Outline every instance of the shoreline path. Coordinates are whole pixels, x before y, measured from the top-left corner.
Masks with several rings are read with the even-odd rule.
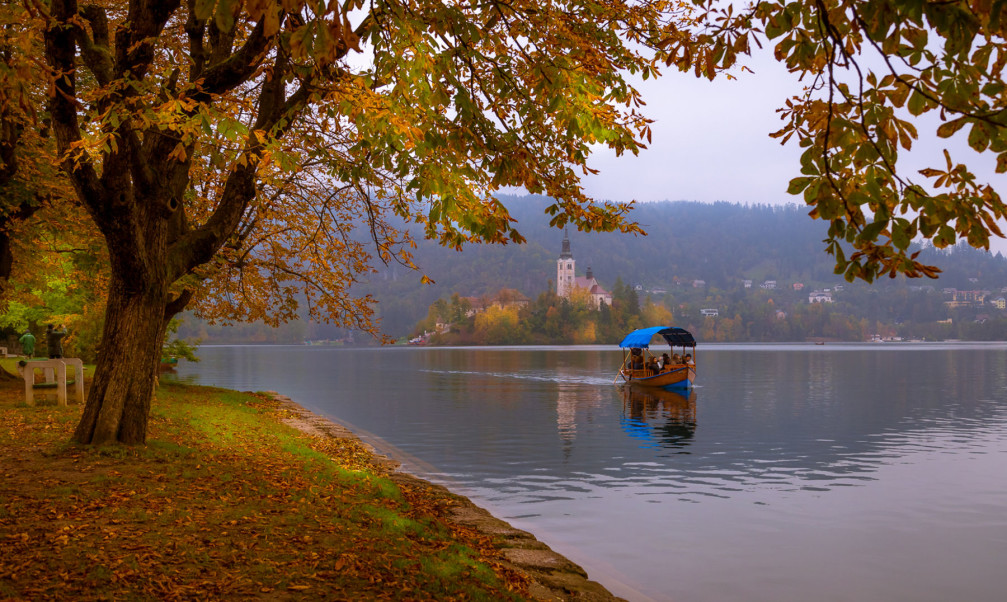
[[[266,392],[288,413],[285,423],[312,436],[357,440],[364,444],[379,462],[389,470],[389,478],[398,483],[440,490],[458,502],[452,513],[451,519],[460,524],[477,530],[500,541],[502,553],[513,569],[527,575],[531,583],[528,591],[534,599],[550,602],[557,601],[578,601],[589,602],[626,601],[615,596],[599,583],[589,580],[586,571],[568,559],[552,550],[530,533],[516,529],[504,521],[493,516],[464,496],[451,492],[446,488],[400,470],[400,465],[361,440],[349,429],[329,419],[308,410],[287,397],[275,392]]]

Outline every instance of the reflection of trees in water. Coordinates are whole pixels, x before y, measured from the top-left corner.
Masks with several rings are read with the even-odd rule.
[[[696,394],[694,390],[675,392],[658,389],[645,389],[628,385],[623,387],[623,415],[621,419],[623,429],[632,437],[643,439],[659,446],[674,449],[681,449],[689,444],[694,435],[696,427]]]

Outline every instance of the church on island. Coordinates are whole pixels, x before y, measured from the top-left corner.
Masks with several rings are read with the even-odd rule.
[[[575,276],[575,261],[573,257],[567,232],[565,230],[561,253],[557,261],[556,293],[558,297],[569,299],[574,289],[583,289],[589,293],[591,301],[595,308],[600,308],[602,304],[612,306],[612,294],[605,290],[593,276],[592,270],[588,266],[585,277]]]

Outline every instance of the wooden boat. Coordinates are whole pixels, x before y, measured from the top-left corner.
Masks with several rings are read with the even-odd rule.
[[[621,377],[625,383],[640,386],[667,389],[689,388],[693,386],[696,377],[695,354],[696,342],[692,334],[682,328],[674,327],[659,326],[636,330],[628,334],[619,345],[623,350],[623,361],[615,380]],[[656,367],[656,356],[650,352],[650,342],[659,335],[670,348],[672,361],[660,368]],[[674,361],[676,347],[682,347],[682,353],[678,361]]]

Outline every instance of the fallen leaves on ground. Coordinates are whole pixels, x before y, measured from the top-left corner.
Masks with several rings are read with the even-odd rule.
[[[282,424],[284,409],[269,397],[208,388],[163,385],[154,404],[147,447],[79,447],[69,443],[81,407],[24,406],[17,383],[0,385],[0,599],[96,599],[151,598],[165,600],[217,599],[436,600],[517,600],[527,596],[527,580],[505,566],[493,539],[445,519],[456,499],[436,488],[397,484],[386,478],[381,464],[357,440],[307,436]]]

